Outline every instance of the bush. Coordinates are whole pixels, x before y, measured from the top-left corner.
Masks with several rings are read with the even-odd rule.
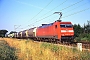
[[[44,49],[48,48],[52,51],[54,52],[58,52],[59,51],[59,47],[53,44],[46,43],[42,43],[41,47],[46,48]]]
[[[10,47],[7,43],[6,41],[2,40],[0,40],[0,60],[17,60],[17,57],[15,55],[15,48]]]
[[[87,52],[82,52],[80,55],[80,60],[90,60],[90,52],[86,51]]]
[[[59,47],[55,45],[54,44],[51,48],[52,51],[54,52],[58,52],[59,51]]]
[[[88,39],[87,39],[90,43],[90,34],[88,34]]]
[[[90,34],[84,33],[83,33],[79,35],[80,36],[75,38],[75,39],[78,43],[79,42],[85,41],[90,42]]]
[[[76,42],[80,42],[81,41],[81,37],[76,37],[75,40]]]
[[[48,48],[52,47],[51,46],[51,44],[47,43],[43,43],[42,42],[41,47]]]

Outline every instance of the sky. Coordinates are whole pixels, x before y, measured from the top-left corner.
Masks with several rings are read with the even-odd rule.
[[[48,23],[52,23],[57,20],[58,20],[60,15],[58,14],[52,14],[55,12],[62,12],[62,16],[61,20],[64,21],[69,21],[73,23],[71,24],[79,24],[83,26],[84,23],[87,23],[87,19],[89,22],[90,18],[90,0],[0,0],[0,30],[3,29],[5,29],[9,31],[9,32],[12,31],[22,31],[26,29],[30,29],[31,28],[40,26],[42,24]]]

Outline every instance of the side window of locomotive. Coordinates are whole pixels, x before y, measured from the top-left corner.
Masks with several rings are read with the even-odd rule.
[[[65,28],[65,25],[63,24],[60,25],[61,28]]]
[[[55,25],[55,28],[57,28],[57,25]]]

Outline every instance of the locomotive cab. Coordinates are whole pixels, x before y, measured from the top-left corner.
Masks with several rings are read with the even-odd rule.
[[[64,23],[66,22],[62,23],[62,21],[60,25],[61,31],[61,39],[70,39],[68,40],[73,39],[74,34],[73,27],[71,23],[72,22],[68,22]]]
[[[74,32],[72,23],[70,22],[65,22],[57,21],[53,24],[55,24],[56,32],[57,30],[58,39],[60,39],[61,41],[65,41],[63,40],[68,41],[72,41],[74,36]]]

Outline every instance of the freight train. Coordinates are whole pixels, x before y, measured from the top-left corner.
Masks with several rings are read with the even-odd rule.
[[[15,33],[11,34],[14,35],[11,37],[18,38],[31,38],[35,40],[41,40],[46,41],[44,40],[49,41],[54,41],[58,42],[67,41],[73,41],[74,39],[74,33],[73,26],[71,22],[63,22],[60,20],[58,20],[54,22],[49,24],[42,24],[42,26],[32,28],[22,31]],[[9,34],[9,36],[10,36],[10,35]]]

